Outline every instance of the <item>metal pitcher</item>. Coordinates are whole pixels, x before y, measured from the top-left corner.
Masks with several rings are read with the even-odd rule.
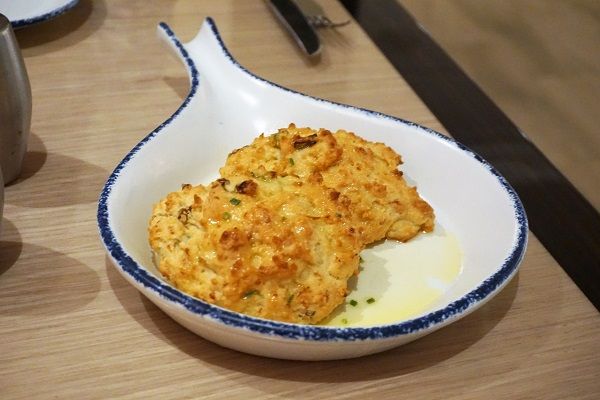
[[[17,43],[9,20],[0,13],[0,169],[3,175],[4,184],[8,184],[19,176],[26,151],[30,128],[32,106],[30,85],[20,49]]]

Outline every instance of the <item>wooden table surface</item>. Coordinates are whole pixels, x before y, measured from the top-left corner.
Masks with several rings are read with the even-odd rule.
[[[103,184],[115,165],[144,136],[172,114],[188,91],[187,75],[179,63],[167,54],[155,36],[157,22],[166,21],[184,42],[192,38],[206,15],[214,17],[230,50],[241,64],[264,78],[311,95],[384,112],[443,131],[439,123],[356,24],[322,34],[324,49],[319,64],[306,61],[262,1],[83,0],[76,8],[55,20],[16,32],[31,80],[34,104],[32,127],[25,169],[19,181],[7,187],[0,245],[0,399],[176,398],[310,398],[515,399],[596,399],[600,392],[600,315],[533,235],[519,274],[500,294],[475,313],[427,337],[384,353],[346,361],[312,362],[283,361],[252,356],[219,347],[187,331],[164,314],[121,277],[107,259],[96,228],[97,199]],[[332,19],[347,19],[347,13],[336,1],[319,1]]]

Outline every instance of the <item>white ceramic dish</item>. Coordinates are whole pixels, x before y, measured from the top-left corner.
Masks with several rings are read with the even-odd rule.
[[[119,272],[134,286],[171,317],[192,331],[221,345],[249,353],[279,358],[314,360],[349,358],[382,351],[419,338],[467,315],[489,300],[509,282],[516,272],[525,251],[528,233],[526,216],[520,201],[511,187],[488,163],[458,143],[424,127],[383,114],[317,99],[288,90],[253,75],[238,64],[227,51],[212,20],[207,18],[196,38],[184,45],[180,42],[165,23],[158,25],[159,35],[182,61],[190,76],[191,88],[188,96],[178,110],[130,151],[109,178],[100,196],[98,211],[99,230],[106,249]],[[292,122],[304,126],[351,130],[367,139],[384,142],[403,155],[405,176],[418,183],[419,192],[434,206],[438,222],[456,237],[462,250],[462,274],[433,302],[412,318],[368,327],[305,326],[276,322],[246,316],[211,305],[180,292],[164,281],[153,265],[147,239],[147,225],[152,205],[171,191],[179,189],[181,183],[207,183],[216,177],[218,169],[230,151],[248,143],[261,132],[269,133]]]
[[[48,20],[56,17],[66,12],[75,6],[80,0],[0,0],[0,13],[4,14],[9,20],[14,28],[18,28],[23,27]]]

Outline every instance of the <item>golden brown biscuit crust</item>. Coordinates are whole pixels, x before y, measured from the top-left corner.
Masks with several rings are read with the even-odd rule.
[[[184,185],[180,191],[171,193],[155,206],[149,226],[150,245],[154,253],[159,271],[179,289],[211,303],[236,311],[264,318],[290,322],[315,324],[328,316],[344,299],[347,293],[347,279],[358,273],[359,253],[368,243],[385,238],[407,240],[421,231],[430,231],[433,227],[433,210],[404,180],[397,167],[401,162],[400,156],[384,144],[368,142],[351,133],[339,131],[334,134],[323,129],[296,128],[293,124],[268,137],[261,135],[250,145],[232,152],[220,172],[223,177],[207,186]]]
[[[347,280],[358,271],[360,244],[358,236],[339,223],[336,213],[338,208],[320,188],[289,177],[268,180],[232,180],[224,184],[215,182],[208,186],[185,186],[181,191],[172,193],[155,206],[150,225],[150,244],[158,259],[158,267],[161,273],[181,290],[214,304],[236,311],[266,318],[299,323],[316,323],[328,315],[346,296]],[[249,181],[253,182],[253,194],[240,193],[239,188]]]
[[[348,205],[350,213],[342,215],[344,219],[350,218],[359,230],[365,244],[385,238],[406,241],[422,231],[430,232],[434,225],[434,211],[419,195],[416,189],[407,185],[398,167],[402,162],[400,156],[385,144],[366,141],[353,133],[342,130],[333,133],[324,129],[297,128],[293,123],[287,128],[281,129],[276,133],[267,137],[260,135],[252,144],[230,154],[225,165],[220,171],[222,176],[292,176],[318,183],[336,192],[337,200]]]

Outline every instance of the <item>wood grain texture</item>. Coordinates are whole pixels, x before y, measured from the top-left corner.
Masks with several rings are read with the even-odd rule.
[[[594,399],[600,391],[600,319],[597,312],[533,236],[519,275],[496,298],[469,317],[411,344],[380,354],[348,361],[307,363],[265,359],[221,348],[186,331],[144,298],[114,270],[105,255],[96,229],[96,199],[107,176],[128,150],[174,111],[187,91],[187,77],[177,61],[168,58],[154,34],[157,22],[166,21],[185,42],[194,35],[205,15],[214,17],[230,49],[243,65],[265,78],[308,94],[378,110],[418,122],[439,130],[441,126],[356,24],[323,35],[324,50],[320,64],[307,63],[261,1],[159,1],[83,1],[73,10],[55,20],[18,32],[33,89],[34,117],[26,168],[21,179],[7,188],[0,255],[0,399],[210,398],[391,398],[466,399],[493,398]],[[335,1],[320,1],[331,18],[342,19],[348,15]]]
[[[531,1],[511,0],[491,0],[484,2],[473,0],[398,0],[424,27],[431,35],[481,87],[567,177],[596,209],[600,211],[600,192],[597,188],[597,178],[600,174],[600,136],[597,131],[600,120],[597,106],[600,89],[600,52],[596,51],[600,17],[600,2],[593,0],[562,1],[558,0]]]
[[[438,119],[454,137],[490,162],[506,179],[519,195],[527,213],[531,230],[595,306],[600,311],[600,214],[573,185],[497,106],[464,72],[422,28],[414,18],[395,0],[379,0],[375,8],[372,3],[357,0],[343,1],[349,7],[356,20]],[[560,235],[559,231],[577,234]]]

